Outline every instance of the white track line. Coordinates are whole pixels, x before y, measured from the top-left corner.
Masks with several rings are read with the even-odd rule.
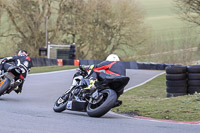
[[[67,70],[63,70],[50,72],[37,73],[33,74],[29,74],[28,76],[35,76],[42,75],[51,74],[63,72],[71,71],[75,71],[77,69],[71,69]],[[129,91],[130,90],[139,86],[143,85],[148,82],[161,75],[165,73],[165,72],[158,74],[151,78],[142,83],[129,88],[124,91],[125,92]]]
[[[43,75],[57,73],[71,71],[75,71],[77,69],[70,69],[68,70],[62,70],[50,72],[37,73],[33,74],[35,73],[31,74],[27,75],[29,76],[34,76]]]
[[[157,77],[165,73],[166,72],[161,72],[163,73],[158,74],[151,78],[139,84],[129,88],[123,91],[126,92],[132,89],[143,85]]]

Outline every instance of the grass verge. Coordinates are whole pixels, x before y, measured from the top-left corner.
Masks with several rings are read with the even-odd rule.
[[[119,107],[113,109],[114,112],[125,114],[132,116],[136,116],[134,115],[149,117],[159,119],[173,120],[182,121],[200,121],[200,115],[199,117],[200,107],[200,94],[189,95],[176,97],[168,98],[166,98],[166,95],[165,74],[164,74],[160,76],[151,81],[144,85],[133,89],[123,94],[120,98],[123,102],[123,104]]]
[[[37,73],[49,72],[56,71],[65,70],[77,68],[77,66],[65,65],[67,66],[52,66],[38,67],[32,67],[30,73],[28,74]]]

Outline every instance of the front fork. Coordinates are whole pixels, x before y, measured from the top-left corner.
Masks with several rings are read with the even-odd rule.
[[[64,94],[68,94],[72,92],[72,91],[75,86],[72,85],[68,90],[66,90]]]

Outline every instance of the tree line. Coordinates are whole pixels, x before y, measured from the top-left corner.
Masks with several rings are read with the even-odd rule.
[[[45,19],[48,18],[48,41],[57,44],[67,44],[76,43],[76,56],[80,59],[105,59],[105,57],[112,53],[116,53],[122,57],[132,56],[135,51],[140,51],[140,53],[144,53],[145,49],[144,45],[148,37],[147,29],[144,23],[144,11],[135,0],[0,0],[0,56],[4,53],[12,53],[20,49],[24,49],[28,51],[31,56],[35,57],[39,56],[38,49],[45,46]],[[200,0],[174,0],[177,8],[182,19],[200,26],[199,20],[200,12],[199,4],[200,6]],[[128,58],[124,58],[125,61]]]
[[[1,21],[0,42],[4,45],[12,45],[12,50],[26,49],[32,57],[38,57],[38,49],[45,46],[45,19],[48,18],[48,41],[57,44],[67,44],[76,43],[76,57],[82,59],[105,59],[105,57],[112,53],[118,53],[116,54],[127,56],[131,54],[130,51],[133,51],[137,46],[142,44],[146,40],[145,36],[144,13],[143,11],[134,0],[1,0],[0,3],[1,4],[0,9],[1,13],[0,17]],[[6,44],[3,40],[6,40]]]

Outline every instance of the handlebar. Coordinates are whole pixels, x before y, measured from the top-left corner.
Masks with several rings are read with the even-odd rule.
[[[77,70],[80,74],[81,75],[84,77],[88,75],[88,73],[85,69],[84,71],[79,65],[79,68]]]

